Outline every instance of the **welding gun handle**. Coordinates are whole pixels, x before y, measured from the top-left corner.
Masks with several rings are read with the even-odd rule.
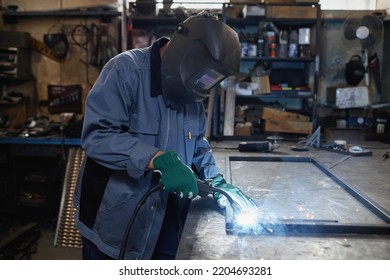
[[[231,205],[235,204],[235,202],[232,198],[227,192],[222,189],[211,186],[213,185],[209,182],[204,180],[197,179],[197,182],[200,196],[206,196],[215,192],[220,193],[225,196],[228,200]]]
[[[212,185],[208,182],[203,180],[197,179],[198,191],[199,189],[199,195],[203,197],[204,196],[208,196],[208,195],[213,193],[212,190]]]

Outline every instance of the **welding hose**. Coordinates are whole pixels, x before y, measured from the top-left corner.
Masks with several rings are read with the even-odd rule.
[[[223,189],[212,186],[210,182],[198,179],[197,178],[198,189],[199,187],[199,192],[201,196],[204,194],[212,194],[212,196],[215,192],[224,195],[231,205],[233,209],[237,211],[241,211],[242,210],[240,206],[234,201],[230,194],[229,194],[225,191]]]
[[[148,190],[141,198],[137,204],[129,220],[124,234],[124,239],[123,237],[120,252],[118,257],[119,261],[124,259],[125,252],[127,245],[128,237],[132,228],[134,222],[142,205],[145,203],[147,198],[154,192],[160,189],[161,188],[162,190],[162,186],[161,181],[160,183],[153,187]]]
[[[149,189],[141,198],[138,202],[128,222],[121,245],[120,252],[118,257],[119,261],[124,259],[125,251],[127,246],[128,238],[129,235],[135,220],[137,216],[140,209],[146,201],[146,200],[151,194],[160,189],[164,189],[161,181],[161,179],[158,184],[155,186]],[[197,182],[199,190],[202,190],[203,192],[212,193],[211,191],[213,187],[207,182],[198,179]],[[231,200],[231,203],[235,203],[234,202],[230,197],[230,196],[225,193],[230,200],[229,201]],[[224,193],[223,190],[222,193]]]
[[[119,261],[124,259],[125,252],[127,245],[128,237],[132,228],[134,222],[137,216],[140,209],[146,201],[149,196],[156,191],[164,188],[160,180],[157,185],[149,189],[141,198],[138,202],[129,220],[123,237],[119,255],[118,257]],[[200,194],[213,194],[215,191],[225,196],[229,202],[234,212],[237,213],[241,212],[243,209],[243,207],[233,199],[229,193],[222,189],[212,186],[211,183],[203,180],[197,179],[197,183],[199,190]]]

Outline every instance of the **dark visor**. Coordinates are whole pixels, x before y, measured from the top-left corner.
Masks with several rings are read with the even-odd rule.
[[[214,69],[204,69],[207,71],[201,73],[195,78],[193,82],[195,86],[200,88],[204,90],[209,90],[213,87],[218,83],[223,80],[226,76]]]

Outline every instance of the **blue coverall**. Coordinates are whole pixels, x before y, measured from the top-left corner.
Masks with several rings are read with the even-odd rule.
[[[153,171],[147,170],[148,163],[158,150],[167,151],[172,150],[176,151],[181,161],[191,167],[201,179],[212,178],[221,173],[216,165],[209,143],[204,137],[206,120],[203,105],[200,101],[189,104],[178,110],[168,108],[161,93],[160,48],[169,41],[165,38],[161,38],[148,47],[126,51],[111,59],[104,67],[86,99],[84,119],[81,141],[86,156],[81,167],[75,193],[76,219],[77,227],[83,236],[94,243],[102,252],[113,258],[118,257],[128,220],[140,198],[152,185]],[[154,251],[161,229],[168,201],[172,204],[172,199],[168,200],[168,194],[162,190],[151,194],[141,209],[130,233],[125,255],[125,259],[150,259]],[[179,225],[185,220],[190,202],[190,200],[176,197],[172,207]],[[182,224],[174,235],[172,247],[175,253],[182,231]]]

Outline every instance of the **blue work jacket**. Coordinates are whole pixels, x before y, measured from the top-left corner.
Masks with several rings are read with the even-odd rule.
[[[126,51],[111,59],[104,67],[86,99],[83,129],[81,140],[85,158],[81,167],[75,192],[76,224],[82,235],[96,244],[101,251],[114,258],[118,257],[128,221],[142,195],[155,184],[152,180],[153,172],[147,170],[148,163],[158,150],[168,151],[172,150],[176,151],[181,161],[193,168],[200,178],[211,178],[221,173],[217,167],[208,142],[204,137],[206,120],[203,105],[199,102],[187,105],[177,111],[167,107],[161,94],[151,94],[151,87],[161,90],[161,82],[159,74],[160,56],[155,54],[160,50],[155,44],[162,44],[160,39],[150,47]],[[160,232],[168,196],[162,189],[151,194],[139,212],[128,237],[125,259],[150,259]]]

